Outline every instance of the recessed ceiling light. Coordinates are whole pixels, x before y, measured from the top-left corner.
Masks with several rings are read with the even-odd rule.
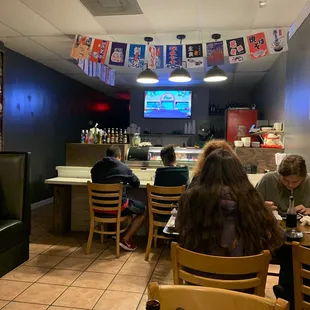
[[[266,7],[267,3],[267,0],[259,0],[259,8],[263,8]]]

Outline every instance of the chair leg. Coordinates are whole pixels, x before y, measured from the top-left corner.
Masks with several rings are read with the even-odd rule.
[[[103,245],[104,238],[104,234],[101,234],[101,242]],[[101,232],[104,232],[104,225],[103,224],[99,225],[101,226]]]
[[[118,221],[117,225],[116,236],[116,258],[119,258],[120,254],[120,224]]]
[[[86,255],[89,255],[91,250],[92,241],[94,232],[95,225],[94,221],[91,221],[90,226],[89,236],[88,238],[86,250]]]
[[[145,261],[148,261],[149,260],[149,256],[151,248],[153,238],[153,234],[154,230],[153,225],[150,225],[149,228],[148,240],[147,245],[145,256]]]
[[[158,238],[154,236],[153,239],[154,237],[154,247],[156,250],[157,246],[157,242]],[[154,230],[154,234],[157,235],[158,233],[158,227],[155,227]]]

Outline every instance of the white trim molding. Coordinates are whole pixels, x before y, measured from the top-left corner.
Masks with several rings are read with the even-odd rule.
[[[297,31],[302,24],[306,19],[310,13],[310,2],[308,2],[291,26],[289,30],[289,38],[290,40]]]
[[[36,202],[32,204],[31,205],[31,210],[37,209],[41,207],[46,205],[54,203],[53,202],[53,197],[50,198]]]

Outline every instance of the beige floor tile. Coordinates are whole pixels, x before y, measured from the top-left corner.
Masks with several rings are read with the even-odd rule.
[[[94,309],[97,310],[133,310],[137,309],[137,307],[141,298],[141,294],[126,292],[111,291],[107,290],[100,299],[98,303],[96,305]]]
[[[52,255],[66,257],[68,256],[77,249],[77,246],[63,245],[55,244],[57,245],[54,245],[45,251],[43,253],[47,255]]]
[[[272,289],[274,285],[277,285],[278,283],[279,277],[275,276],[267,276],[266,288]]]
[[[39,310],[45,310],[49,307],[46,305],[41,305],[29,303],[12,302],[3,308],[3,310]]]
[[[272,273],[279,274],[280,270],[280,265],[274,265],[270,264],[268,270],[268,272]]]
[[[43,236],[37,239],[36,239],[35,243],[49,245],[53,245],[57,243],[62,237],[62,236],[51,233],[48,233]]]
[[[276,298],[274,294],[273,289],[266,289],[265,292],[265,297],[270,299],[275,300]]]
[[[152,249],[149,256],[149,260],[147,261],[145,261],[145,249],[138,249],[137,251],[133,252],[131,256],[129,257],[128,262],[133,263],[145,263],[147,264],[151,262],[152,263],[157,263],[158,259],[159,259],[161,250],[157,249]]]
[[[59,306],[69,307],[73,307],[87,309],[92,309],[101,296],[104,291],[105,290],[91,289],[85,288],[69,287],[67,291],[58,298],[54,305]]]
[[[41,283],[49,284],[62,285],[70,285],[79,277],[81,273],[80,271],[68,270],[56,269],[52,269],[52,270],[42,277],[38,282]]]
[[[63,261],[63,257],[46,255],[44,255],[40,254],[36,256],[31,260],[24,264],[27,266],[32,266],[43,267],[52,268],[58,264],[62,259]]]
[[[99,257],[102,253],[104,250],[104,248],[100,249],[94,248],[91,249],[91,253],[87,255],[85,254],[85,250],[86,246],[84,245],[80,247],[72,253],[71,253],[69,257],[77,257],[82,258],[95,259]]]
[[[25,265],[31,260],[39,254],[33,254],[29,253],[29,259],[21,265]]]
[[[103,273],[85,272],[72,284],[72,286],[81,287],[92,288],[105,290],[109,285],[111,283],[115,276],[114,274]]]
[[[164,264],[160,265],[158,264],[155,269],[153,274],[151,278],[151,282],[157,282],[162,285],[168,285],[173,284],[173,272],[171,266]]]
[[[120,291],[122,292],[143,293],[148,283],[148,278],[135,276],[123,275],[117,275],[111,283],[109,287],[107,288],[110,290]]]
[[[30,283],[13,281],[6,280],[0,279],[0,296],[1,300],[11,301],[12,300],[26,289],[31,285]],[[1,306],[1,302],[0,304]]]
[[[124,261],[114,260],[96,260],[87,270],[87,271],[96,272],[100,272],[113,274],[117,274],[120,270],[122,267],[124,263]]]
[[[51,305],[67,288],[67,286],[44,284],[43,284],[36,283],[31,286],[15,299],[15,301],[24,302],[34,302],[32,303]]]
[[[4,309],[3,308],[7,303],[8,305],[8,301],[0,300],[0,309]]]
[[[148,295],[146,294],[144,294],[141,300],[137,309],[138,310],[145,310],[147,301],[148,301]]]
[[[64,307],[52,306],[51,306],[47,309],[50,310],[80,310],[82,309],[74,308],[69,307],[71,308]]]
[[[34,243],[30,243],[29,253],[34,254],[39,254],[43,252],[52,246],[49,244]]]
[[[120,248],[120,257],[117,259],[116,256],[116,250],[115,246],[110,246],[97,258],[100,259],[115,259],[122,261],[125,261],[131,256],[132,252],[123,250],[124,249]]]
[[[119,274],[128,275],[137,275],[145,277],[150,278],[153,272],[155,267],[155,263],[132,263],[128,261],[129,262],[126,262],[120,271]]]
[[[56,268],[65,269],[75,270],[84,271],[94,262],[94,259],[83,258],[73,257],[68,257],[66,258],[56,266]]]
[[[36,267],[21,266],[16,269],[5,275],[2,279],[13,280],[17,281],[34,282],[38,280],[40,278],[50,270],[50,268]]]

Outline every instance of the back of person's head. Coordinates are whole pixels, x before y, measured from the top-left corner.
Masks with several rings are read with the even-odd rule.
[[[161,150],[160,155],[164,165],[165,166],[173,165],[176,161],[176,156],[175,152],[174,147],[173,145],[167,145]]]
[[[294,175],[297,176],[304,178],[307,176],[307,170],[306,163],[303,157],[302,157],[298,155],[289,155],[281,161],[278,171],[281,176],[286,177]]]
[[[265,207],[263,201],[256,190],[250,182],[238,158],[231,152],[222,148],[214,151],[208,156],[206,160],[200,175],[200,184],[186,191],[180,198],[178,215],[180,229],[180,244],[186,248],[195,251],[210,254],[215,250],[221,253],[229,253],[230,249],[225,248],[222,243],[221,236],[224,226],[223,204],[227,206],[227,201],[232,201],[234,206],[234,213],[236,217],[236,235],[238,240],[242,240],[244,249],[244,255],[251,255],[260,253],[264,249],[273,250],[281,245],[282,241],[282,236],[281,231],[270,209]]]
[[[214,139],[216,140],[212,140],[206,143],[203,148],[198,161],[196,169],[195,174],[199,174],[203,167],[206,159],[214,150],[221,149],[225,149],[234,154],[236,154],[231,146],[231,145],[224,140],[218,140]]]
[[[119,147],[117,146],[110,146],[107,150],[107,157],[118,158],[122,157],[121,156],[121,151]]]

